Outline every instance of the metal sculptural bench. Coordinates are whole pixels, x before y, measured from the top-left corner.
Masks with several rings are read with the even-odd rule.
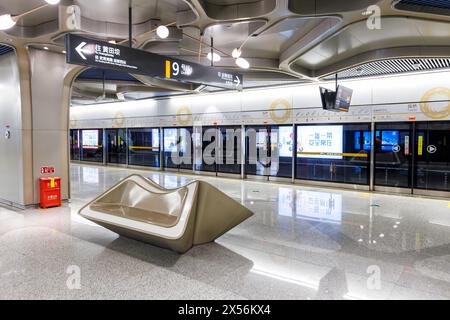
[[[79,214],[85,218],[121,235],[173,250],[182,253],[188,251],[192,246],[212,242],[226,232],[253,215],[251,211],[205,181],[193,181],[184,186],[174,189],[166,189],[151,180],[139,175],[131,175],[121,181],[80,209]]]

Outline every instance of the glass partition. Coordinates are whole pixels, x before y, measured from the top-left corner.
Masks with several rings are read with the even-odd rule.
[[[297,137],[297,143],[296,170],[295,175],[296,179],[324,181],[357,184],[369,185],[369,179],[370,145],[371,137],[370,124],[366,123],[360,123],[356,124],[326,124],[296,125]]]
[[[105,136],[106,142],[105,140],[106,152],[106,162],[112,164],[126,164],[127,158],[126,160],[127,154],[127,148],[126,129],[105,129]]]
[[[77,129],[71,129],[70,132],[70,160],[80,160],[80,147],[79,130]]]
[[[379,186],[397,187],[406,188],[411,188],[412,178],[411,174],[412,170],[412,163],[413,123],[400,123],[394,122],[392,123],[377,123],[376,126],[374,145],[375,151],[375,184]]]
[[[219,157],[221,160],[217,166],[217,171],[221,173],[241,174],[241,154],[242,148],[241,144],[242,130],[240,126],[221,126],[219,128],[220,136],[219,134],[221,140],[218,141],[219,145]]]
[[[80,160],[84,161],[95,162],[103,163],[103,129],[84,129],[80,130],[81,140],[81,145],[82,147]]]
[[[246,128],[246,174],[253,175],[279,177],[283,177],[288,178],[292,177],[292,170],[293,134],[292,126],[250,126]]]
[[[444,191],[450,191],[450,122],[437,121],[435,122],[422,122],[416,123],[415,152],[415,172],[414,187],[420,189]]]
[[[163,131],[163,166],[166,168],[192,170],[193,166],[193,152],[192,139],[193,131],[192,127],[184,127],[182,128],[164,128]]]
[[[160,154],[159,156],[160,148],[160,137],[159,128],[133,128],[128,130],[129,152],[128,156],[130,165],[156,167],[160,167]]]

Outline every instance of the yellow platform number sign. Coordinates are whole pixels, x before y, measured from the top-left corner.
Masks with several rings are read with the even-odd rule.
[[[425,114],[428,118],[435,119],[442,119],[446,118],[450,116],[450,102],[436,102],[436,105],[430,107],[430,101],[433,99],[437,101],[440,100],[450,100],[450,88],[438,87],[439,88],[434,88],[426,92],[422,98],[422,102],[420,104],[420,108],[423,114]]]
[[[183,106],[179,108],[177,114],[177,121],[179,124],[180,125],[189,125],[191,122],[192,118],[192,114],[190,109],[186,106]]]
[[[289,102],[285,99],[281,98],[282,99],[278,99],[274,100],[270,106],[270,111],[269,113],[271,118],[274,122],[279,124],[286,123],[289,119],[291,117],[292,111],[292,107]]]

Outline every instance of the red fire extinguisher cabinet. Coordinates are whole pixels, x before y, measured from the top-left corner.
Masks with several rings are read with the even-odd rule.
[[[42,208],[57,207],[61,206],[61,179],[58,177],[41,177],[39,183],[40,181],[40,207]]]

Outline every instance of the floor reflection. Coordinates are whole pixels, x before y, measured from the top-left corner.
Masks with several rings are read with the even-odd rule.
[[[450,209],[448,201],[330,189],[304,187],[296,185],[254,182],[210,177],[104,167],[71,165],[71,203],[67,207],[45,210],[28,210],[23,214],[0,208],[0,274],[9,296],[35,291],[38,296],[42,286],[48,286],[48,292],[63,296],[71,294],[46,282],[38,272],[32,273],[36,280],[24,279],[18,280],[8,276],[18,269],[19,253],[33,260],[37,251],[40,262],[48,268],[58,270],[61,265],[78,263],[90,270],[109,268],[109,280],[93,271],[96,277],[85,293],[87,297],[134,298],[139,295],[149,298],[179,297],[179,286],[185,286],[183,297],[194,298],[207,296],[211,298],[296,299],[450,299]],[[167,188],[176,188],[195,179],[205,180],[248,207],[255,213],[253,217],[226,233],[213,244],[197,247],[181,257],[172,252],[118,236],[77,215],[77,210],[91,199],[129,175],[135,173],[142,174]],[[154,275],[175,285],[162,285],[151,281]],[[138,270],[129,274],[127,270]]]

